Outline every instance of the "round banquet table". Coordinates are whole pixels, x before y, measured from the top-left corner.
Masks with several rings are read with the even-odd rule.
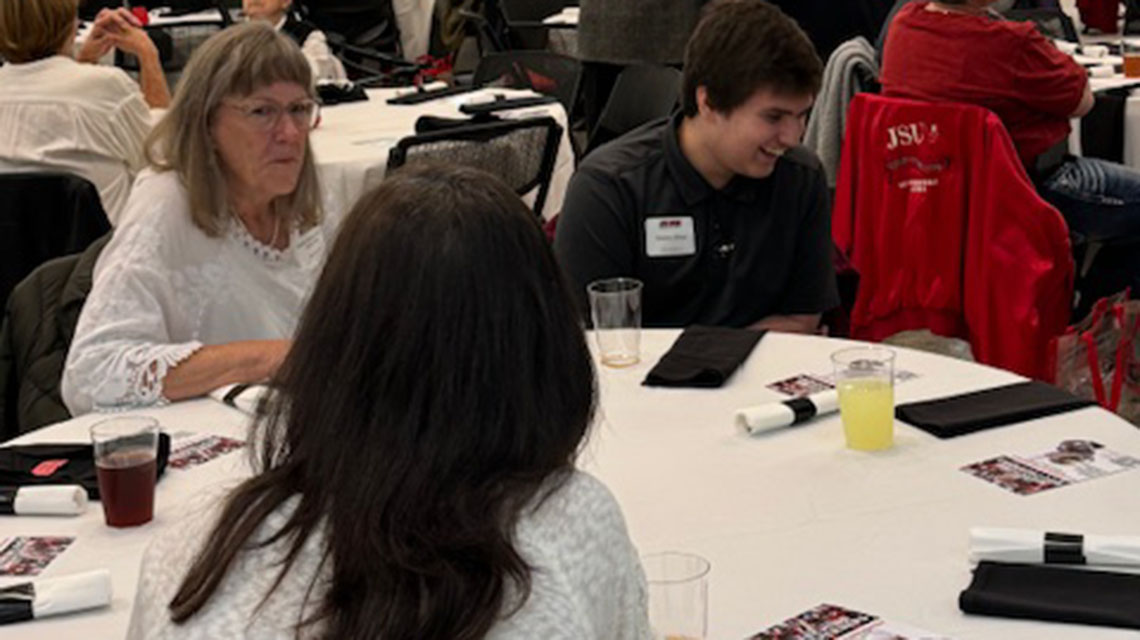
[[[642,332],[642,363],[623,369],[598,368],[600,400],[598,420],[582,453],[579,466],[601,478],[616,495],[641,553],[679,549],[709,558],[709,638],[742,638],[823,602],[837,604],[955,638],[1018,640],[1134,637],[1134,631],[964,615],[957,608],[957,595],[970,581],[967,535],[970,526],[1020,527],[1089,533],[1131,533],[1140,530],[1140,515],[1126,507],[1140,490],[1140,475],[1132,471],[1021,497],[957,470],[962,466],[1001,454],[1030,454],[1048,450],[1066,438],[1090,438],[1118,451],[1140,457],[1140,431],[1106,411],[1090,408],[943,441],[902,423],[896,423],[895,448],[875,454],[846,450],[837,414],[753,438],[737,433],[731,425],[735,408],[785,398],[764,385],[799,373],[828,373],[829,353],[850,343],[830,338],[768,333],[724,388],[710,390],[649,388],[640,385],[648,370],[671,345],[678,331],[652,330]],[[206,486],[234,482],[248,472],[242,454],[232,453],[188,470],[168,470],[158,486],[155,522],[135,529],[115,530],[105,527],[98,503],[76,518],[0,517],[0,538],[18,535],[69,535],[77,540],[42,573],[44,578],[103,567],[111,569],[115,594],[110,608],[3,627],[3,638],[123,637],[127,625],[143,547],[157,529],[178,519],[179,507]],[[898,348],[897,367],[920,375],[895,388],[898,402],[925,399],[1019,381],[1015,374],[922,352]],[[134,412],[156,417],[176,441],[188,432],[244,438],[248,417],[211,399],[203,399]],[[17,443],[84,441],[88,426],[102,416],[83,416],[21,437]],[[0,587],[25,580],[0,577]]]

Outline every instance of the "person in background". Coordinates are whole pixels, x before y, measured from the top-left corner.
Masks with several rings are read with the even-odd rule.
[[[1042,195],[1064,215],[1071,230],[1089,240],[1140,238],[1140,171],[1099,159],[1058,155],[1050,162],[1056,147],[1063,146],[1069,136],[1071,119],[1085,116],[1095,105],[1087,71],[1040,34],[1032,23],[1001,21],[988,13],[995,0],[942,0],[938,2],[914,1],[902,8],[894,19],[887,39],[880,79],[886,96],[937,102],[957,102],[978,105],[995,113],[1004,123],[1023,163]],[[1140,269],[1138,265],[1133,282],[1140,282]]]
[[[570,181],[555,238],[555,251],[580,297],[591,280],[623,276],[643,280],[643,322],[648,326],[682,326],[703,324],[803,332],[816,332],[821,313],[838,305],[830,232],[830,208],[826,180],[818,158],[800,145],[808,112],[821,83],[822,64],[805,34],[773,5],[759,0],[721,0],[710,5],[686,46],[681,114],[648,124],[602,146],[587,156]]]
[[[338,81],[347,80],[345,69],[339,59],[335,57],[329,48],[325,34],[310,22],[299,20],[292,9],[293,0],[242,0],[242,10],[247,19],[266,21],[276,29],[292,38],[301,48],[311,67],[315,82]]]
[[[61,380],[62,399],[74,416],[96,409],[148,405],[199,396],[226,384],[255,382],[269,378],[285,356],[304,302],[321,268],[333,228],[322,214],[317,174],[307,136],[319,116],[308,63],[294,42],[262,22],[233,26],[211,37],[195,51],[183,73],[173,104],[147,140],[151,167],[138,177],[119,228],[95,265],[92,289],[80,316]]]
[[[596,405],[593,364],[568,291],[535,216],[506,185],[485,172],[456,166],[421,165],[397,171],[359,201],[347,217],[300,324],[295,344],[271,385],[276,391],[254,425],[253,476],[220,500],[209,494],[153,542],[144,554],[128,639],[237,637],[648,640],[647,589],[636,550],[628,536],[619,505],[600,481],[574,468]]]
[[[8,62],[0,67],[0,171],[65,171],[88,179],[99,191],[102,205],[112,225],[117,224],[136,174],[144,166],[143,142],[151,126],[150,107],[160,108],[169,105],[169,93],[155,46],[131,14],[122,9],[100,11],[80,50],[76,54],[77,0],[20,0],[0,2],[0,56]],[[114,47],[139,58],[141,88],[120,69],[94,64]]]

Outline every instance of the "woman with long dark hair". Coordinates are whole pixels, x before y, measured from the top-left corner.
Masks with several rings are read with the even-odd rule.
[[[254,475],[217,506],[193,509],[186,519],[154,541],[144,558],[129,638],[307,637],[328,638],[649,638],[644,578],[618,506],[603,484],[573,466],[595,408],[593,367],[571,299],[536,219],[507,187],[483,172],[455,167],[407,167],[362,198],[347,218],[305,312],[294,345],[274,380],[277,392],[255,424]]]

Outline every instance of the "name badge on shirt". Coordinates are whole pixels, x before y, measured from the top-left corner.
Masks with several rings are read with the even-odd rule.
[[[299,263],[304,269],[317,270],[322,265],[325,255],[325,241],[323,232],[320,225],[295,238],[295,251]]]
[[[695,255],[696,251],[696,241],[693,220],[692,216],[677,216],[673,217],[650,217],[645,220],[646,255],[651,258]]]

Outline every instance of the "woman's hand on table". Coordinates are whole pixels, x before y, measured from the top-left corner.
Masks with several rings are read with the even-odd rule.
[[[273,376],[287,355],[292,344],[291,340],[252,340],[203,347],[169,371],[163,380],[163,395],[167,400],[174,401],[202,396],[219,387],[230,384],[263,382]]]

